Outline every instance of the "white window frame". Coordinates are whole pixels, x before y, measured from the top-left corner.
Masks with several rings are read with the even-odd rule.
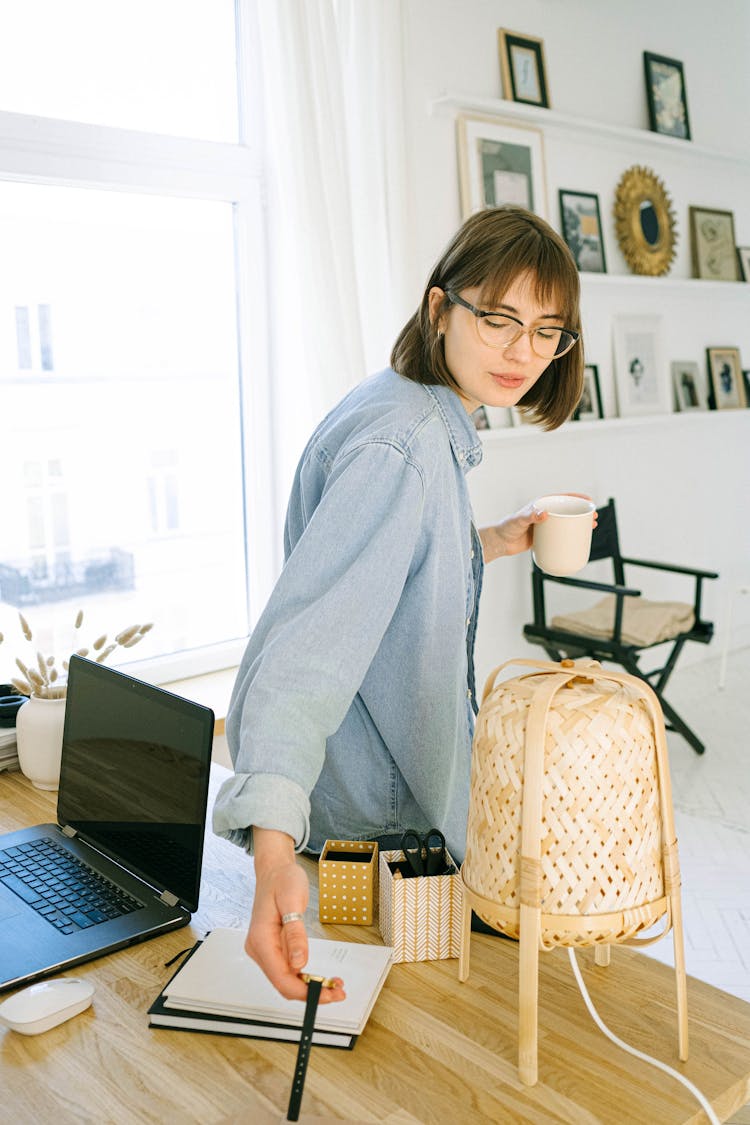
[[[258,145],[249,144],[243,109],[252,103],[250,85],[253,68],[245,63],[251,56],[251,0],[236,0],[237,60],[240,136],[238,144],[190,139],[0,111],[0,180],[61,186],[103,189],[229,202],[234,210],[238,353],[245,509],[247,597],[252,623],[271,590],[279,562],[274,546],[277,534],[270,479],[272,469],[267,334],[265,226],[263,219],[263,184]],[[165,682],[236,666],[247,641],[243,638],[127,664],[128,671],[155,682]]]

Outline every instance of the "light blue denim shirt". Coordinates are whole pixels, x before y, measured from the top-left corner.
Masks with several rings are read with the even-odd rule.
[[[215,805],[214,831],[238,844],[251,848],[249,825],[282,830],[293,837],[297,848],[319,852],[327,838],[366,839],[406,829],[441,828],[455,860],[464,856],[474,715],[473,645],[482,570],[481,544],[473,523],[465,473],[481,461],[481,445],[473,422],[456,394],[446,387],[416,385],[387,368],[352,390],[315,430],[298,467],[286,517],[284,569],[247,645],[230,702],[226,730],[236,775],[223,784]]]

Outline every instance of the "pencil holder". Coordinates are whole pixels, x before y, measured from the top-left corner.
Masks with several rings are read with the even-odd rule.
[[[405,854],[400,850],[380,852],[379,923],[380,931],[386,945],[393,946],[393,962],[411,962],[459,957],[461,943],[461,918],[462,886],[460,873],[447,851],[445,857],[452,874],[421,876],[406,878],[395,877],[389,865],[404,864]]]
[[[373,921],[373,906],[375,899],[375,885],[377,872],[378,842],[327,840],[321,854],[318,867],[319,879],[319,917],[321,922],[357,925],[371,925]]]
[[[508,663],[530,666],[534,672],[495,684],[502,665],[491,674],[485,686],[474,738],[466,853],[462,869],[464,901],[459,979],[468,978],[471,908],[494,929],[519,940],[519,1077],[528,1086],[537,1081],[538,952],[558,946],[595,946],[596,963],[607,965],[611,944],[647,945],[673,929],[680,1059],[687,1059],[687,1009],[679,873],[663,715],[655,692],[637,677],[602,669],[595,661],[548,663],[520,660]],[[637,937],[659,920],[664,926],[658,937]]]

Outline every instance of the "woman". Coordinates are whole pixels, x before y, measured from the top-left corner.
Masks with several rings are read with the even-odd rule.
[[[465,842],[474,712],[473,644],[483,563],[530,548],[533,525],[546,517],[531,506],[477,533],[464,475],[481,460],[481,445],[470,415],[481,405],[508,407],[518,404],[547,430],[568,419],[582,394],[583,376],[578,272],[565,243],[541,218],[517,208],[496,208],[472,215],[450,242],[427,283],[421,305],[395,342],[390,368],[358,385],[319,425],[302,456],[292,490],[285,529],[285,567],[247,646],[230,704],[226,728],[236,773],[219,791],[214,830],[255,853],[256,890],[246,949],[284,996],[304,1000],[306,988],[297,975],[307,960],[307,939],[302,918],[310,890],[294,850],[319,853],[326,838],[378,839],[391,847],[405,828],[441,827],[454,858],[462,859]],[[341,987],[324,991],[324,1002],[344,998]]]

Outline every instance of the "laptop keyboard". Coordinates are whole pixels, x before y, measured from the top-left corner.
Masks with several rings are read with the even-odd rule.
[[[121,916],[140,908],[142,904],[124,892],[110,881],[49,838],[39,840],[0,850],[0,881],[62,933],[73,933]]]

